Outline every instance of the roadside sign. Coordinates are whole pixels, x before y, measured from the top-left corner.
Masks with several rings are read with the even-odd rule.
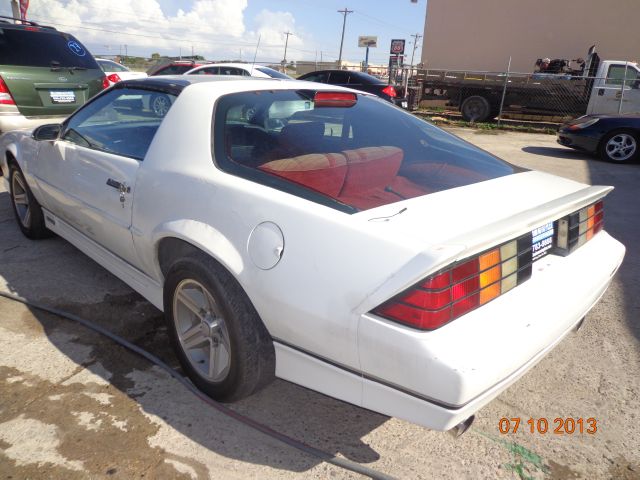
[[[405,46],[405,40],[403,39],[392,39],[391,42],[390,53],[396,55],[400,55],[404,54]]]
[[[358,47],[362,47],[377,48],[377,36],[359,36],[358,39]]]

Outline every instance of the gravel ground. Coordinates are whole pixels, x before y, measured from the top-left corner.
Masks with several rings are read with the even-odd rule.
[[[280,380],[258,394],[234,405],[234,409],[308,444],[399,478],[461,478],[640,479],[640,343],[640,219],[638,213],[639,165],[610,165],[556,145],[554,136],[532,134],[480,132],[459,129],[454,133],[520,166],[542,170],[589,183],[617,186],[606,205],[607,230],[627,246],[627,256],[611,287],[588,316],[584,328],[567,338],[529,373],[481,411],[472,429],[459,439],[361,409]],[[360,478],[357,474],[332,466],[273,440],[204,405],[166,373],[85,328],[0,297],[0,478],[84,479],[89,478]],[[7,192],[0,186],[0,289],[81,315],[120,334],[177,367],[168,343],[161,314],[117,279],[60,238],[37,242],[23,239],[14,221]],[[596,418],[597,433],[564,435],[529,433],[526,419],[547,417],[552,428],[555,417]],[[497,426],[502,417],[521,417],[523,422],[517,434],[501,435]]]

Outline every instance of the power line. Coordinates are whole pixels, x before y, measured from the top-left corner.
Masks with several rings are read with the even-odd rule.
[[[346,24],[346,18],[348,14],[353,13],[353,10],[348,10],[346,6],[344,10],[338,10],[338,13],[342,13],[343,15],[343,23],[342,32],[338,62],[338,67],[340,68],[341,66],[344,37]]]

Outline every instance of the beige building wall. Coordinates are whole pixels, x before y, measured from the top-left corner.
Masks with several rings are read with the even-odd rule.
[[[505,71],[512,55],[512,71],[525,72],[533,71],[536,59],[545,57],[573,59],[586,56],[588,48],[594,43],[602,59],[640,61],[640,0],[428,0],[423,45],[422,62],[429,68],[493,71]]]

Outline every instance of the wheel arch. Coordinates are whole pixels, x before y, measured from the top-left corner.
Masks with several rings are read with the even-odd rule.
[[[244,264],[241,253],[234,247],[233,243],[220,232],[209,225],[193,220],[180,220],[166,224],[155,232],[154,239],[157,269],[164,279],[172,264],[178,259],[195,252],[201,252],[212,258],[233,275],[238,282],[240,273],[244,270]]]

